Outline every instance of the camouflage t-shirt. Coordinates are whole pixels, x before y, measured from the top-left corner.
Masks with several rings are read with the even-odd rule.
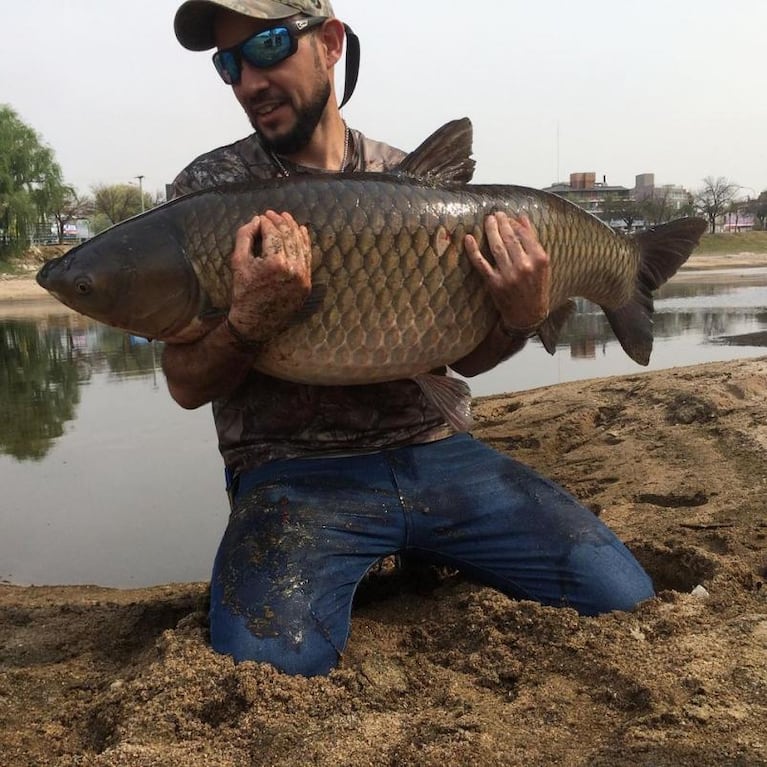
[[[450,432],[442,417],[426,399],[413,381],[404,380],[368,385],[344,386],[313,386],[286,382],[253,370],[230,396],[213,401],[213,411],[221,453],[228,468],[236,473],[272,460],[310,455],[359,452],[431,441],[447,436]],[[268,153],[255,135],[200,156],[179,174],[174,183],[174,196],[225,183],[269,179],[288,173],[322,172],[293,165]],[[392,168],[405,156],[403,152],[385,144],[373,141],[352,129],[346,170],[381,172]]]

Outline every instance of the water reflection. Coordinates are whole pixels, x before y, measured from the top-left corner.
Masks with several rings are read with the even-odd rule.
[[[693,333],[705,342],[720,341],[722,337],[737,338],[728,334],[745,325],[767,324],[767,311],[760,308],[726,307],[715,309],[692,309],[687,306],[675,308],[665,301],[658,301],[653,326],[653,335],[656,340],[679,338]],[[617,340],[602,310],[586,301],[579,301],[579,310],[569,321],[559,338],[558,349],[569,349],[572,357],[595,358],[595,350]]]
[[[156,383],[158,362],[156,346],[104,326],[64,315],[57,320],[43,322],[10,318],[0,319],[0,452],[20,459],[41,460],[64,431],[65,424],[76,417],[76,408],[80,400],[80,387],[88,383],[93,374],[107,370],[116,380],[131,376],[150,376]]]
[[[730,285],[703,284],[693,283],[671,283],[659,291],[655,301],[655,314],[653,320],[653,334],[655,339],[675,338],[694,333],[704,341],[715,341],[744,325],[767,324],[767,288],[760,286],[734,287]],[[598,346],[615,342],[615,337],[604,314],[599,307],[583,299],[575,299],[578,311],[570,320],[560,336],[559,343],[563,348],[569,346],[573,356],[595,356],[590,352]],[[767,285],[767,274],[763,277]]]
[[[555,383],[614,375],[623,375],[684,365],[761,355],[765,351],[757,333],[767,328],[767,269],[749,269],[742,272],[692,272],[679,274],[656,294],[653,329],[654,343],[650,364],[645,368],[632,361],[621,348],[603,312],[596,306],[582,299],[576,299],[579,310],[562,330],[555,355],[550,357],[535,340],[513,358],[492,371],[470,381],[473,393],[478,396],[537,387]]]
[[[28,459],[39,460],[43,458],[55,440],[63,434],[64,424],[73,418],[79,398],[79,373],[66,338],[41,332],[35,324],[11,321],[0,324],[0,452],[11,455],[20,460]]]
[[[0,304],[0,336],[3,342],[0,441],[0,583],[96,583],[114,587],[206,579],[228,512],[223,486],[221,465],[208,407],[189,413],[172,403],[159,371],[159,349],[68,312],[53,301]]]
[[[745,333],[734,336],[723,336],[717,339],[717,342],[733,346],[744,346],[763,347],[767,346],[767,331],[757,331],[759,332]]]
[[[53,301],[0,304],[0,482],[4,497],[0,509],[0,579],[20,583],[96,583],[119,586],[206,579],[228,512],[223,489],[221,463],[208,407],[188,413],[171,401],[159,371],[159,348],[69,312]],[[767,270],[749,270],[741,274],[722,275],[717,283],[701,281],[693,275],[680,275],[658,294],[654,326],[655,344],[649,370],[763,354],[767,332]],[[536,341],[498,368],[469,382],[476,396],[530,388],[571,380],[643,372],[620,348],[602,311],[582,300],[579,311],[563,330],[555,356],[549,356]]]

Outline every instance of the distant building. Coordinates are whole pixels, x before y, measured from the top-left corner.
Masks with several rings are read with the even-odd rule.
[[[633,199],[638,202],[650,199],[663,200],[666,206],[674,210],[679,210],[688,205],[690,201],[690,193],[682,186],[669,184],[656,186],[653,172],[636,175]]]
[[[78,220],[64,224],[63,239],[64,243],[73,244],[84,241],[92,236],[89,219],[78,219]],[[57,244],[59,241],[59,235],[56,221],[50,220],[36,226],[31,238],[32,244]]]
[[[755,224],[755,217],[753,213],[745,208],[747,204],[733,206],[733,210],[723,215],[717,223],[718,231],[731,232],[748,231],[753,229]]]
[[[609,198],[616,199],[632,199],[632,190],[622,186],[612,186],[607,184],[606,177],[602,176],[602,182],[597,182],[595,172],[580,172],[571,174],[569,183],[558,182],[544,189],[567,199],[594,214],[598,215],[602,212],[605,199]]]
[[[608,199],[613,210],[622,201],[639,203],[654,200],[673,211],[678,211],[689,204],[691,197],[689,192],[681,186],[668,184],[660,186],[655,185],[654,173],[645,173],[635,176],[635,186],[632,190],[626,187],[607,184],[606,176],[602,176],[602,182],[597,182],[595,172],[570,173],[569,183],[559,182],[543,189],[567,199],[595,215],[604,218],[605,203]],[[606,221],[616,229],[626,228],[625,222],[618,219]],[[647,225],[640,217],[632,224],[636,228],[642,228]]]

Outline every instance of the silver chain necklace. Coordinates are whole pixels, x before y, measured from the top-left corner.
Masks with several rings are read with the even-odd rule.
[[[351,138],[350,131],[345,122],[344,124],[344,151],[340,167],[339,172],[343,172],[346,167],[349,157]],[[280,172],[282,176],[286,178],[290,176],[290,173],[277,154],[270,150],[270,155],[274,163]]]

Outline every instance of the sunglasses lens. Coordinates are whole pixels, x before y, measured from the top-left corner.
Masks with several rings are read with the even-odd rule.
[[[269,67],[282,61],[294,52],[293,41],[287,27],[275,27],[255,35],[242,44],[241,51],[243,57],[255,67]]]
[[[213,56],[213,61],[217,71],[224,82],[229,85],[235,85],[240,82],[241,74],[241,64],[242,58],[255,68],[267,68],[277,64],[291,56],[297,49],[296,35],[311,28],[325,20],[319,17],[312,23],[306,23],[297,33],[292,33],[287,26],[277,26],[263,31],[252,36],[239,45],[234,47],[216,52]]]
[[[228,85],[238,84],[240,77],[240,68],[235,55],[230,51],[221,51],[214,54],[213,59],[215,67],[223,81]]]

